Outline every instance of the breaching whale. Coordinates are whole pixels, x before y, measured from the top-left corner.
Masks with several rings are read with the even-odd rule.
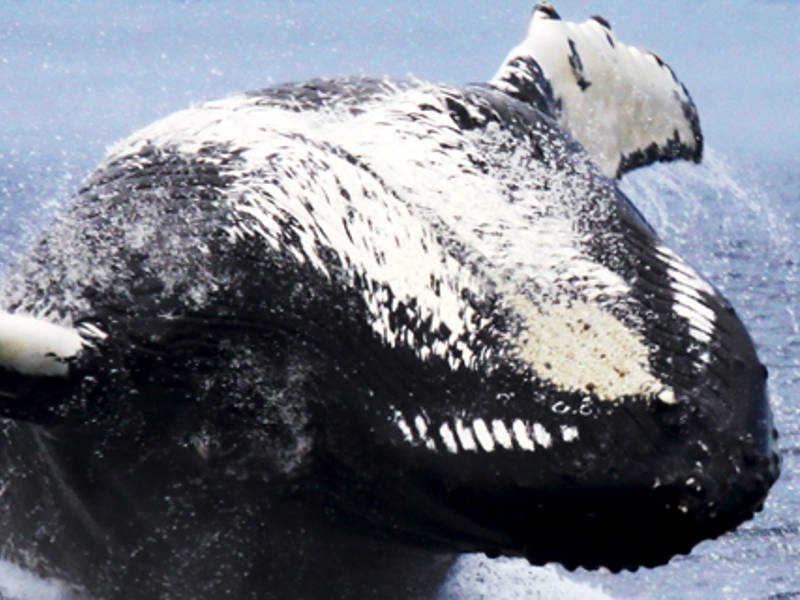
[[[758,510],[778,471],[764,369],[734,309],[692,267],[666,247],[615,183],[626,171],[660,160],[701,160],[703,136],[689,93],[659,56],[624,45],[601,16],[579,24],[563,22],[550,4],[537,4],[525,38],[487,85],[456,86],[365,78],[322,79],[260,90],[194,106],[148,126],[114,146],[55,224],[21,257],[0,287],[0,413],[4,416],[0,449],[0,545],[4,556],[89,598],[413,598],[431,595],[454,553],[472,551],[617,570],[656,565],[734,527]]]

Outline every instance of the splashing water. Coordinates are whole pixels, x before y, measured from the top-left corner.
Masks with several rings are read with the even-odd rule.
[[[35,576],[12,564],[5,562],[0,562],[0,600],[72,600],[60,591],[57,586],[40,580]]]
[[[592,585],[571,580],[559,569],[553,565],[537,568],[530,567],[524,559],[499,559],[491,560],[482,555],[467,555],[461,557],[450,573],[450,577],[440,591],[436,600],[611,600],[612,597]]]

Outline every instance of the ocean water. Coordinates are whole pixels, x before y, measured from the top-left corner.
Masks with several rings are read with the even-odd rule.
[[[681,599],[786,600],[800,597],[800,406],[793,391],[800,380],[800,124],[797,45],[800,41],[800,6],[795,2],[736,0],[625,3],[611,0],[601,4],[585,1],[555,3],[565,17],[580,19],[599,12],[611,19],[620,39],[655,48],[676,70],[696,99],[711,148],[703,165],[675,164],[652,166],[627,176],[622,187],[666,241],[729,298],[748,326],[770,371],[770,388],[784,470],[761,513],[737,531],[698,546],[689,556],[677,557],[666,566],[634,573],[568,572],[556,565],[534,569],[522,561],[469,555],[458,560],[438,600],[585,599]],[[406,74],[454,82],[486,79],[520,37],[531,1],[456,3],[409,2],[397,7],[375,1],[331,3],[304,1],[228,3],[210,0],[205,2],[72,2],[0,2],[4,17],[0,24],[0,273],[19,250],[35,238],[111,142],[148,122],[192,102],[278,82],[336,73]],[[0,599],[63,600],[57,590],[12,565],[0,562]]]

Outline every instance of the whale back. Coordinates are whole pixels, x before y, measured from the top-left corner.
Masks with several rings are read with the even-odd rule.
[[[680,82],[671,68],[658,55],[619,42],[606,19],[595,16],[583,23],[564,22],[548,3],[540,3],[534,8],[525,39],[511,51],[490,84],[498,88],[527,100],[544,90],[551,96],[545,103],[536,95],[535,103],[546,108],[564,129],[577,139],[607,176],[618,178],[635,168],[656,162],[683,159],[699,162],[702,158],[703,140],[696,108],[686,87]]]

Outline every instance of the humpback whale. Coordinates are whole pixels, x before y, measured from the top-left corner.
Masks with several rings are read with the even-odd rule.
[[[430,598],[455,553],[524,556],[532,563],[618,570],[655,566],[735,527],[759,509],[779,470],[763,365],[734,309],[698,272],[667,247],[615,183],[626,172],[659,160],[701,160],[703,141],[697,111],[687,90],[661,57],[623,44],[602,16],[579,24],[563,21],[551,4],[534,7],[526,35],[487,84],[456,86],[411,79],[336,78],[281,85],[200,104],[162,119],[114,145],[43,238],[19,258],[0,286],[0,546],[3,556],[88,598]]]

